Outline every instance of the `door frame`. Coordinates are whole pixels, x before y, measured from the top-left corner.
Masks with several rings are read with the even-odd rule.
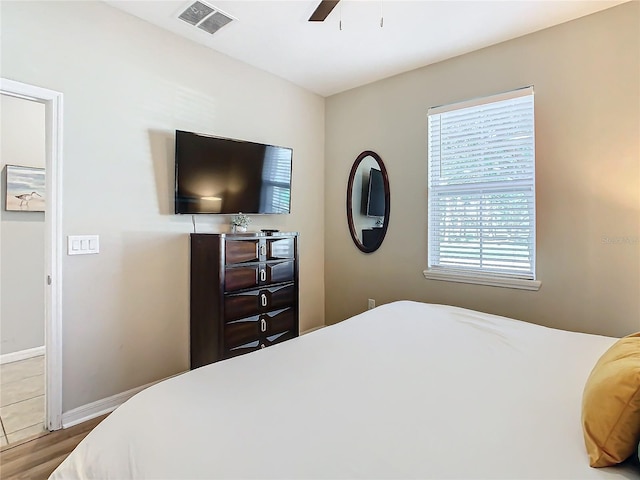
[[[45,211],[45,269],[43,281],[45,289],[45,425],[48,430],[57,430],[62,428],[62,249],[62,173],[63,113],[63,93],[19,82],[0,77],[0,93],[10,96],[38,102],[45,105],[45,148],[46,152],[45,171],[46,204]]]

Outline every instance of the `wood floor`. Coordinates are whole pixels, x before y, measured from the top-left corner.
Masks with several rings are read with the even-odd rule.
[[[69,428],[52,432],[17,445],[4,446],[0,452],[0,477],[4,480],[30,479],[34,480],[47,478],[89,432],[108,415],[104,415],[97,418]]]

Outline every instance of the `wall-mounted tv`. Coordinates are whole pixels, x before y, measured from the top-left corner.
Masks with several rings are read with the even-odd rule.
[[[240,212],[248,214],[290,214],[292,160],[293,152],[291,148],[256,143],[177,130],[175,142],[175,214],[235,214]]]
[[[369,174],[369,179],[367,192],[366,196],[365,215],[371,217],[383,217],[385,214],[385,201],[384,182],[382,172],[375,168],[371,168]]]

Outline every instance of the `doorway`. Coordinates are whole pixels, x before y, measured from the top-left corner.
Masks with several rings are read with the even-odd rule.
[[[2,193],[0,215],[0,354],[1,385],[0,402],[0,445],[13,444],[42,433],[44,429],[44,376],[45,282],[44,251],[45,231],[44,227],[46,202],[45,181],[45,107],[42,103],[3,94],[0,96],[1,138],[0,169],[2,173]]]
[[[12,338],[14,345],[7,347],[7,355],[3,354],[4,360],[10,361],[1,366],[3,373],[10,372],[6,380],[26,380],[23,391],[16,394],[15,389],[3,389],[3,395],[10,390],[13,398],[4,399],[3,404],[18,399],[15,403],[25,402],[27,419],[16,420],[16,409],[0,408],[4,441],[12,439],[18,443],[20,435],[12,435],[8,431],[32,422],[38,415],[42,416],[43,430],[56,430],[61,428],[62,399],[61,344],[61,173],[62,147],[62,94],[54,91],[2,78],[0,82],[2,101],[19,107],[21,112],[31,109],[39,110],[43,118],[39,119],[44,129],[43,141],[44,173],[39,165],[27,165],[31,160],[24,161],[2,158],[3,218],[11,218],[23,228],[21,233],[30,232],[28,242],[34,257],[24,256],[22,261],[11,267],[12,271],[18,271],[37,256],[36,249],[41,248],[39,273],[34,286],[26,287],[24,277],[20,285],[34,292],[15,290],[12,284],[13,277],[3,274],[0,286],[4,302],[5,293],[9,293],[14,301],[13,309],[3,309],[3,313],[20,312],[21,308],[15,308],[16,300],[38,302],[28,294],[42,292],[40,318],[44,317],[44,328],[40,335],[44,345],[32,346],[35,337],[31,335],[31,340]],[[29,192],[19,195],[8,195],[9,180],[15,180],[10,185],[33,185]],[[44,196],[40,195],[36,186],[39,172],[44,174]],[[0,243],[2,249],[23,247],[12,238],[7,245]],[[38,425],[30,425],[31,429],[22,427],[22,434],[37,434]],[[39,392],[38,377],[44,384],[39,408],[37,398]],[[31,169],[7,168],[5,164],[27,167]],[[38,245],[36,241],[39,231],[43,234]],[[5,264],[11,262],[8,256],[3,255]],[[29,390],[37,394],[29,400]],[[39,202],[44,212],[37,212]],[[26,322],[24,314],[20,322]],[[7,265],[0,264],[2,270]],[[6,201],[11,198],[12,203]]]

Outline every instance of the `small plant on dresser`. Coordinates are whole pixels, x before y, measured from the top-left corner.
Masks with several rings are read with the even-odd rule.
[[[247,231],[248,226],[251,221],[250,217],[249,217],[241,212],[233,216],[231,220],[232,233],[242,233]]]

